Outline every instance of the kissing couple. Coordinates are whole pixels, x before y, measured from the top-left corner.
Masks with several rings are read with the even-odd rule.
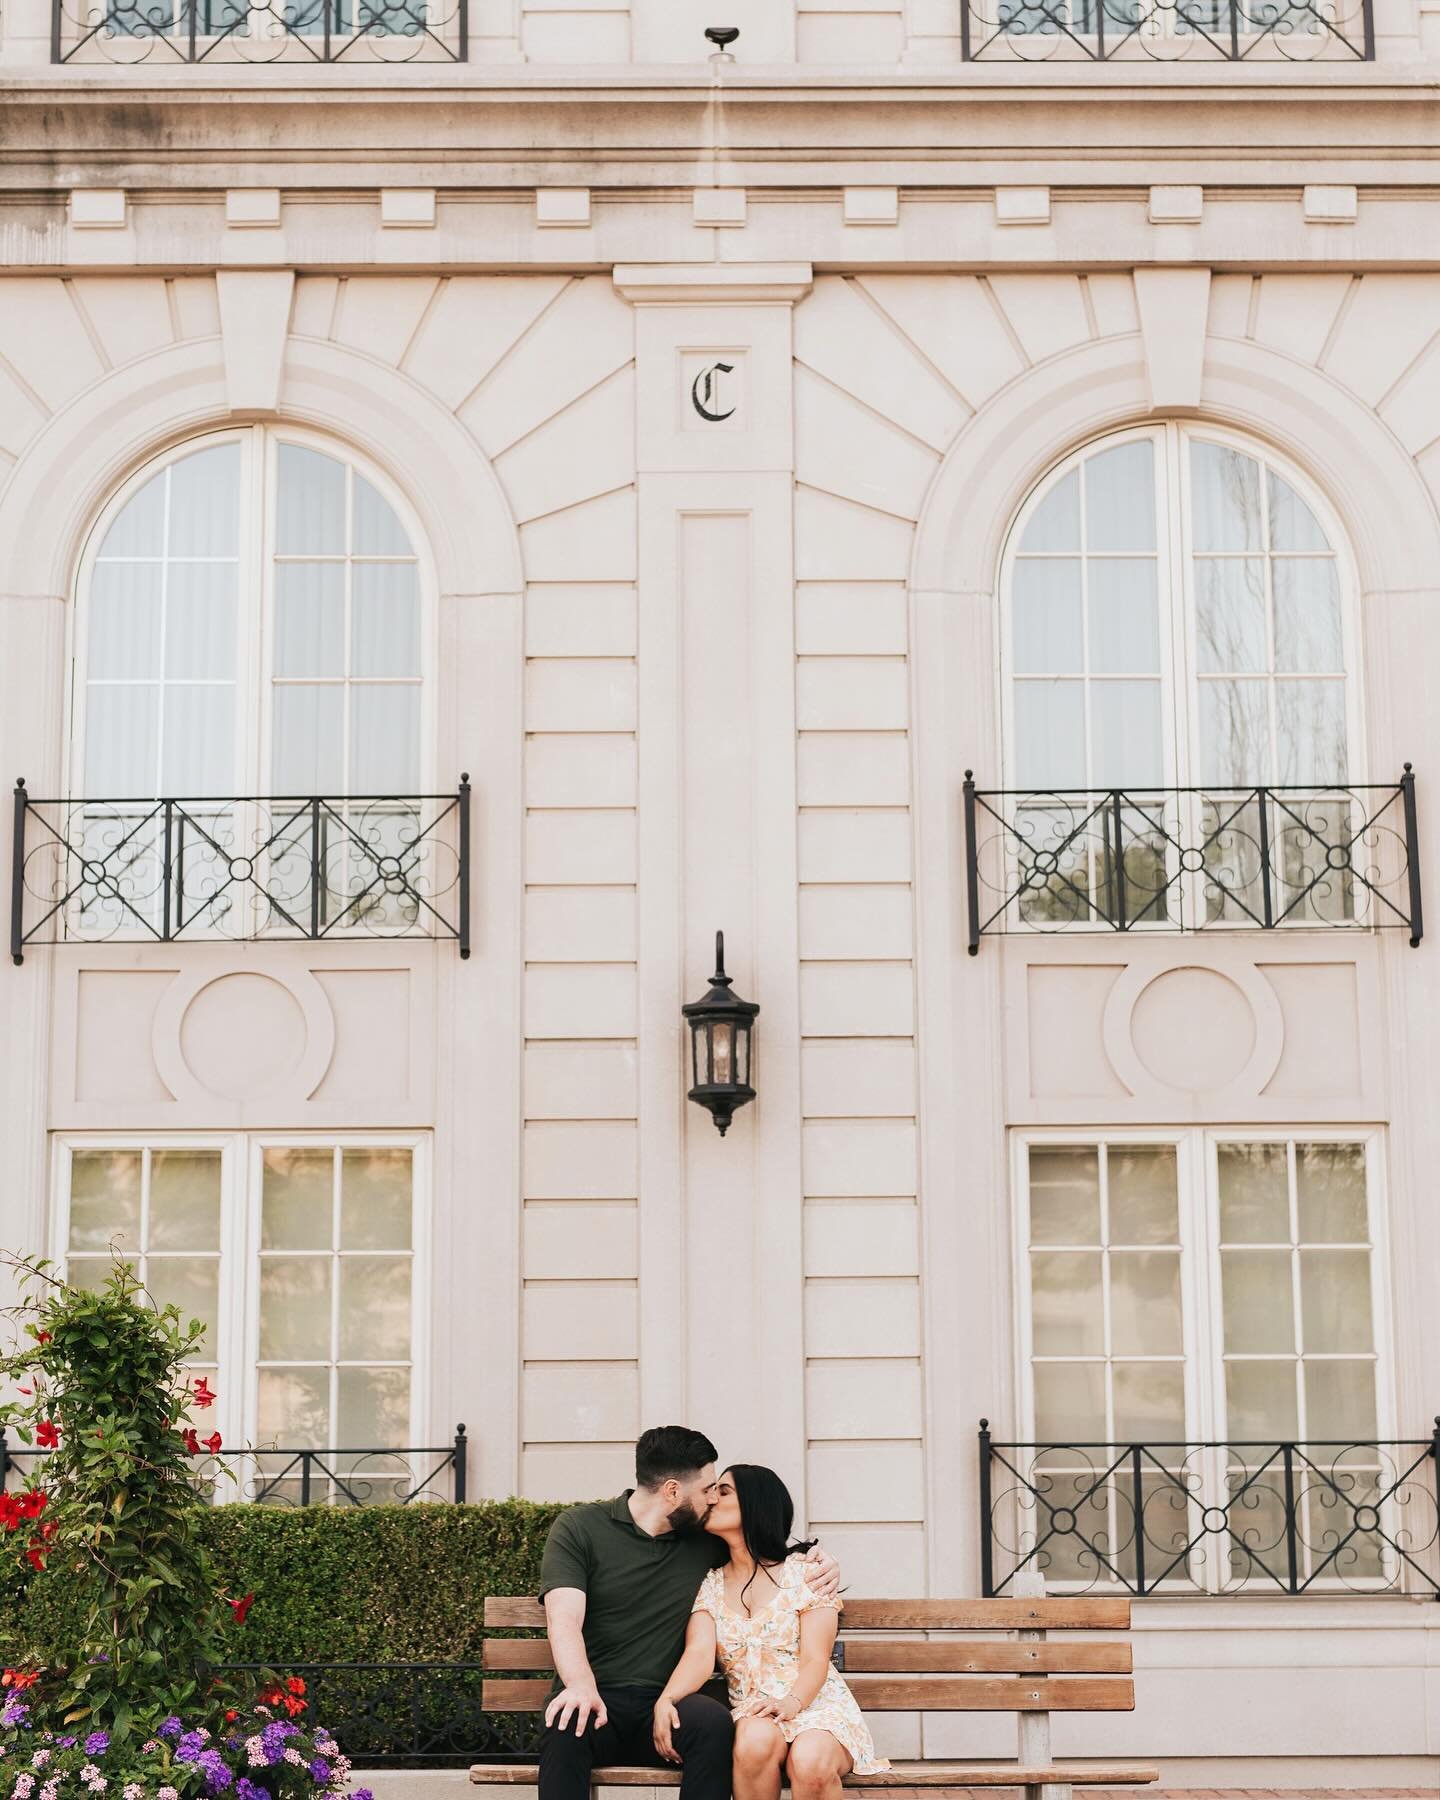
[[[636,1486],[610,1502],[571,1506],[553,1524],[544,1551],[540,1590],[558,1681],[547,1707],[539,1767],[539,1800],[589,1800],[592,1769],[621,1765],[681,1768],[681,1800],[729,1800],[777,1800],[784,1773],[796,1800],[839,1800],[843,1775],[884,1771],[856,1700],[830,1660],[841,1610],[839,1567],[817,1544],[791,1541],[794,1505],[781,1477],[760,1465],[732,1464],[717,1474],[717,1454],[709,1438],[684,1426],[646,1430],[636,1445]]]

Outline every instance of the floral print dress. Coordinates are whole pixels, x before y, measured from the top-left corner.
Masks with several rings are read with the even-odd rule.
[[[797,1552],[771,1573],[779,1586],[767,1606],[756,1608],[750,1617],[730,1612],[725,1601],[723,1568],[712,1570],[703,1580],[692,1612],[708,1612],[715,1622],[719,1662],[726,1679],[733,1714],[756,1697],[780,1699],[790,1692],[799,1671],[800,1614],[817,1607],[841,1611],[841,1601],[820,1601],[804,1579],[805,1558]],[[856,1774],[884,1772],[890,1764],[875,1757],[873,1741],[856,1700],[833,1664],[817,1697],[794,1718],[776,1721],[788,1745],[806,1730],[828,1730],[850,1754]]]

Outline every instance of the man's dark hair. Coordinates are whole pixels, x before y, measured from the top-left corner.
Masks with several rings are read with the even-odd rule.
[[[683,1426],[672,1425],[652,1428],[644,1432],[636,1443],[636,1486],[652,1490],[668,1479],[686,1479],[717,1459],[717,1451],[706,1435]]]

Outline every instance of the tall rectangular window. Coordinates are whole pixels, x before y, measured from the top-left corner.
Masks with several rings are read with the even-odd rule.
[[[349,1473],[370,1453],[408,1441],[413,1371],[413,1158],[409,1149],[314,1147],[268,1146],[261,1153],[260,1210],[257,1442],[296,1446],[328,1443],[348,1451],[335,1475]]]
[[[236,1463],[240,1495],[262,1486],[273,1501],[295,1503],[303,1496],[301,1451],[325,1453],[309,1462],[309,1497],[400,1500],[412,1486],[408,1465],[393,1454],[424,1442],[421,1337],[417,1324],[423,1213],[423,1139],[325,1139],[234,1134],[218,1138],[64,1139],[57,1145],[56,1252],[70,1280],[97,1287],[111,1266],[111,1249],[133,1264],[157,1306],[174,1301],[184,1321],[198,1317],[206,1335],[192,1366],[209,1377],[220,1401],[203,1423],[219,1428],[230,1451],[251,1445],[258,1455]],[[222,1482],[218,1498],[237,1497],[236,1486]]]
[[[1357,1507],[1385,1491],[1383,1376],[1378,1256],[1378,1147],[1374,1133],[1192,1131],[1067,1136],[1028,1133],[1017,1145],[1024,1413],[1032,1479],[1044,1490],[1036,1515],[1063,1520],[1043,1564],[1051,1580],[1134,1579],[1148,1550],[1151,1568],[1171,1557],[1176,1580],[1193,1580],[1197,1522],[1206,1505],[1232,1514],[1224,1568],[1206,1572],[1223,1586],[1249,1578],[1273,1551],[1284,1564],[1286,1506],[1297,1524],[1297,1578],[1316,1567],[1340,1579],[1378,1580],[1385,1552],[1373,1530],[1327,1561]]]

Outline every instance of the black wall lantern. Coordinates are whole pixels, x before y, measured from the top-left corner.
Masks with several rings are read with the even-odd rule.
[[[756,1097],[752,1082],[752,1027],[760,1007],[731,993],[732,979],[725,973],[723,932],[716,932],[716,969],[706,996],[681,1008],[691,1032],[692,1083],[688,1098],[710,1110],[719,1133],[724,1136],[736,1110]]]

